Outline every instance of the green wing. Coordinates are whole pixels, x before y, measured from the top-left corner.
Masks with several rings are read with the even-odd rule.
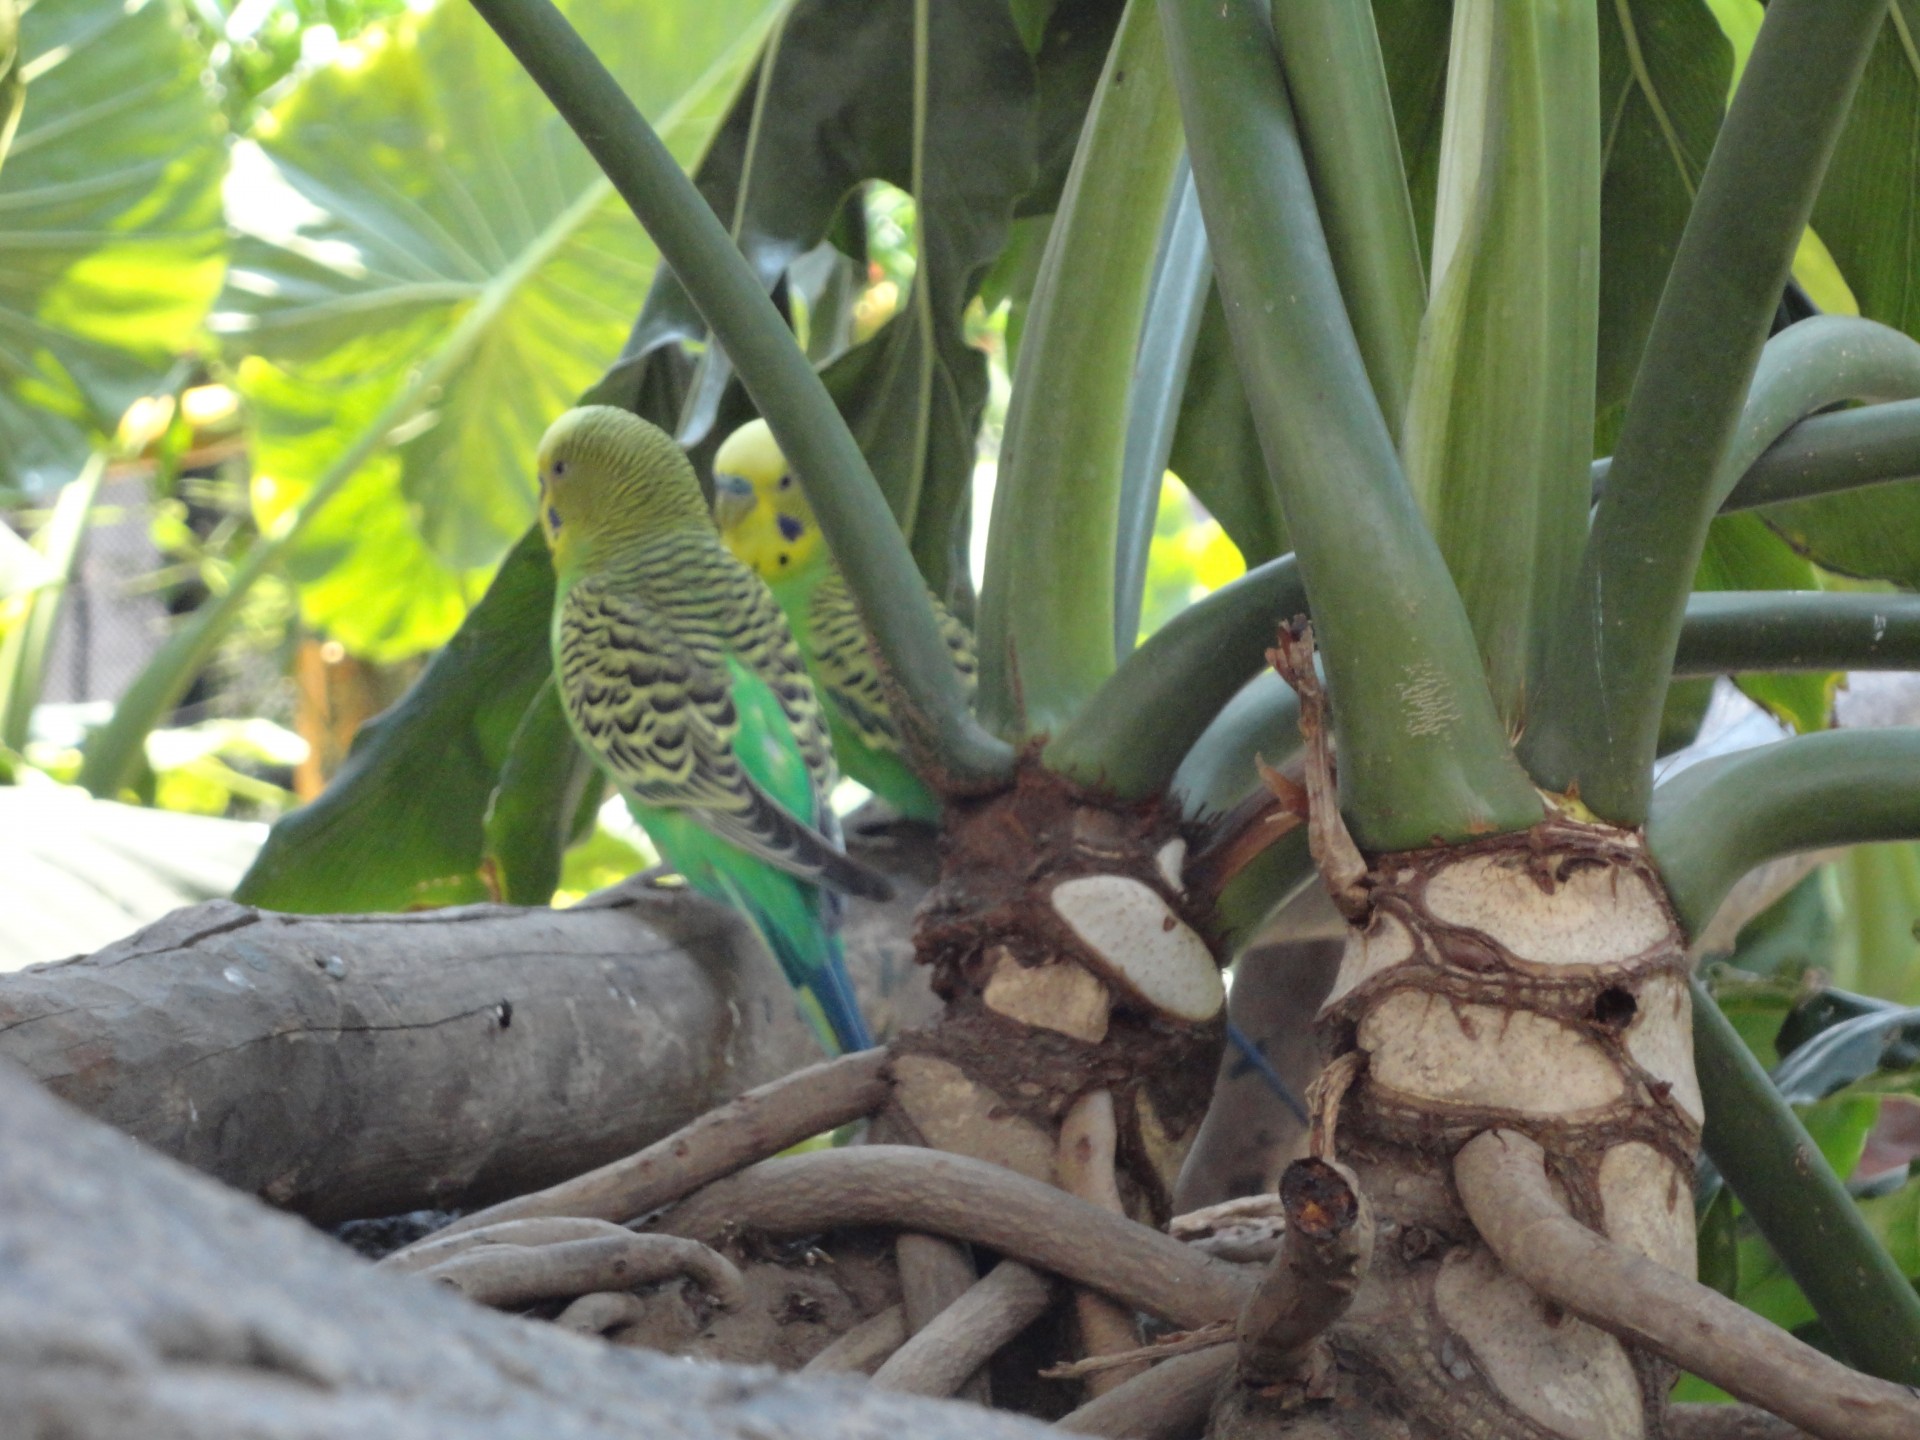
[[[815,825],[829,813],[821,780],[831,781],[832,763],[797,649],[786,636],[791,665],[768,663],[782,648],[755,617],[729,628],[710,594],[699,624],[688,624],[692,606],[652,604],[634,589],[589,577],[570,586],[555,616],[555,658],[566,708],[577,732],[629,798],[641,805],[680,811],[715,834],[783,871],[851,893],[884,897],[886,882],[849,859]],[[787,718],[812,709],[817,745]],[[740,684],[752,724],[743,726],[735,686]],[[780,633],[786,629],[769,595],[765,602]],[[767,724],[770,713],[789,720],[784,728]],[[682,593],[698,599],[700,587],[690,583]],[[797,816],[782,800],[800,800]]]
[[[887,700],[881,669],[842,573],[837,568],[816,587],[807,611],[809,635],[818,672],[841,718],[868,747],[897,755],[904,745]],[[973,637],[956,617],[934,598],[936,618],[971,704],[975,688],[977,668]]]

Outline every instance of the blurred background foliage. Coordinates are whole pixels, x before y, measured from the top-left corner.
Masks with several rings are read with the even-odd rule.
[[[349,818],[312,805],[275,833],[332,859],[321,878],[256,864],[249,897],[302,908],[392,908],[505,896],[563,903],[651,861],[643,840],[583,772],[569,744],[538,749],[544,554],[514,549],[532,517],[531,451],[550,418],[589,390],[676,426],[698,462],[748,412],[738,386],[639,229],[550,109],[465,5],[444,0],[31,0],[0,87],[0,122],[25,94],[0,183],[0,781],[72,783],[96,726],[127,753],[96,793],[201,814],[272,820],[345,771],[384,807]],[[566,7],[698,180],[794,322],[909,527],[922,568],[964,610],[977,574],[1013,355],[1054,206],[1119,6],[1107,0],[942,0],[926,154],[914,156],[902,37],[912,6],[877,0],[756,0],[572,0]],[[1824,865],[1748,928],[1716,974],[1722,1004],[1783,1082],[1907,1273],[1920,1275],[1920,1035],[1920,848],[1868,846]],[[1605,454],[1672,243],[1761,14],[1757,0],[1621,3],[1602,40],[1609,100],[1599,452]],[[1202,311],[1152,530],[1140,635],[1287,543],[1264,484],[1239,483],[1262,465],[1215,301]],[[1881,149],[1920,124],[1920,62],[1899,24],[1882,40],[1794,273],[1815,308],[1868,315],[1920,335],[1920,263],[1900,241],[1920,220],[1920,188]],[[1702,589],[1914,584],[1920,524],[1883,533],[1826,512],[1718,520],[1698,580]],[[1417,207],[1431,213],[1445,0],[1375,0],[1393,38],[1387,58]],[[1703,1273],[1747,1303],[1818,1341],[1810,1309],[1710,1176],[1701,1192]],[[1826,726],[1843,676],[1734,677],[1747,698],[1792,730]],[[463,643],[512,630],[517,663],[462,679]],[[532,815],[567,843],[564,856],[514,854],[507,819]],[[1673,741],[1691,740],[1706,708],[1706,687],[1675,687]]]

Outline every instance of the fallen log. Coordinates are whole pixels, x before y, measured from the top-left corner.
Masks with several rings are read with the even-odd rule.
[[[429,1208],[469,1207],[535,1190],[634,1151],[744,1090],[813,1062],[820,1054],[771,958],[734,915],[683,890],[629,882],[563,911],[482,905],[404,915],[290,916],[217,901],[181,910],[99,953],[0,976],[0,1053],[83,1111],[229,1184],[322,1223]],[[887,904],[850,907],[847,955],[871,1022],[883,1033],[925,1017],[935,1003],[906,941],[906,919],[924,886],[895,859],[899,895]]]
[[[1047,1433],[1019,1418],[881,1392],[855,1383],[668,1359],[488,1312],[418,1278],[379,1273],[305,1226],[161,1157],[50,1098],[10,1066],[0,1065],[0,1395],[6,1396],[0,1434],[96,1440],[220,1440],[296,1434],[310,1440],[435,1440],[457,1434],[465,1440],[628,1440],[865,1440],[908,1434],[919,1440],[1022,1440]]]

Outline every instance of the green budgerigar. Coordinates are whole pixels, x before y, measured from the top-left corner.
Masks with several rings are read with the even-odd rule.
[[[694,889],[731,903],[747,915],[772,950],[830,1048],[865,1049],[871,1044],[842,961],[836,891],[884,899],[888,883],[844,855],[828,798],[837,778],[827,727],[789,624],[764,581],[723,546],[688,460],[668,435],[623,409],[591,405],[566,412],[548,431],[539,450],[540,522],[553,556],[557,584],[552,626],[553,657],[566,712],[581,741],[608,772],[659,853]]]
[[[765,581],[791,621],[809,672],[823,698],[834,749],[847,773],[905,815],[933,822],[939,818],[940,802],[906,761],[901,735],[889,707],[878,662],[843,575],[828,553],[807,499],[765,422],[755,419],[732,433],[716,452],[714,511],[727,547]],[[934,598],[934,609],[955,664],[971,701],[976,670],[973,636]]]

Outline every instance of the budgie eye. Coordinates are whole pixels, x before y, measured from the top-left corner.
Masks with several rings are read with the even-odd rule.
[[[561,527],[561,518],[556,508],[549,506],[546,512],[549,530],[557,534]]]
[[[794,482],[794,477],[790,471],[782,475],[777,483],[777,488],[784,491],[790,489]]]
[[[566,462],[563,460],[555,460],[552,465],[552,473],[556,478],[565,474],[566,470]]]

